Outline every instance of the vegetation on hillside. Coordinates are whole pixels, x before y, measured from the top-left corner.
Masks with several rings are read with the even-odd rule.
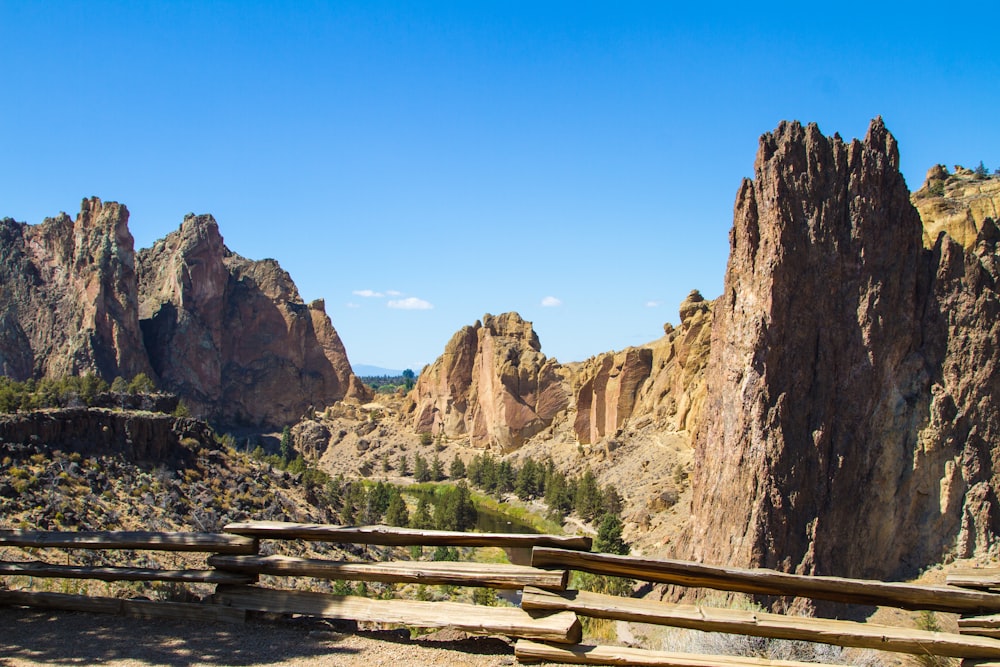
[[[144,403],[153,408],[154,402],[132,400],[156,393],[156,384],[144,373],[139,373],[130,380],[117,376],[110,385],[92,372],[77,376],[69,376],[57,379],[45,378],[38,380],[30,379],[20,382],[5,376],[0,376],[0,413],[9,413],[39,409],[105,406],[122,406],[133,402]],[[177,403],[178,416],[187,416],[187,410],[182,401]]]
[[[364,376],[360,377],[361,381],[378,393],[385,394],[394,394],[401,390],[407,392],[414,387],[416,376],[412,369],[405,369],[400,376]]]

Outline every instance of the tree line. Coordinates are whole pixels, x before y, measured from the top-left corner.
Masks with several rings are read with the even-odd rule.
[[[31,410],[47,408],[92,407],[104,394],[129,395],[147,394],[156,391],[155,383],[144,373],[138,373],[130,382],[121,377],[116,377],[111,385],[93,373],[86,373],[82,375],[58,378],[28,379],[20,382],[5,376],[0,376],[0,412],[8,413],[20,410]]]

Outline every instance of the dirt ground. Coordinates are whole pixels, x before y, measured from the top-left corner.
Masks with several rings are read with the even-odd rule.
[[[498,667],[517,664],[509,640],[492,637],[466,637],[464,633],[442,632],[411,641],[405,631],[342,632],[325,622],[309,620],[275,623],[256,621],[243,625],[136,619],[74,612],[52,612],[0,606],[0,666],[15,667],[42,665],[106,665],[120,667],[159,665],[187,665],[212,667],[237,665],[381,667],[436,666]]]

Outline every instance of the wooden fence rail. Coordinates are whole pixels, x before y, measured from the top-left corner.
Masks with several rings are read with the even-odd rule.
[[[1000,612],[1000,594],[945,586],[929,586],[901,583],[891,583],[824,576],[812,576],[789,574],[767,569],[746,569],[708,566],[691,562],[672,560],[658,560],[598,553],[586,553],[542,547],[533,550],[532,565],[536,567],[559,567],[599,574],[633,578],[654,582],[755,594],[802,597],[863,605],[887,606],[912,610],[925,610],[955,613],[975,613]]]
[[[48,577],[110,581],[154,581],[215,584],[211,604],[155,602],[0,589],[0,603],[134,615],[150,618],[171,617],[242,621],[249,611],[289,613],[425,627],[454,627],[473,632],[497,633],[519,638],[515,653],[522,662],[544,660],[593,664],[636,664],[696,667],[707,665],[777,665],[791,667],[805,663],[674,653],[582,644],[579,616],[658,624],[699,630],[828,643],[843,646],[991,661],[1000,664],[1000,569],[960,571],[949,576],[947,587],[795,575],[773,571],[717,567],[687,562],[589,553],[591,538],[542,535],[464,533],[369,526],[354,527],[278,522],[246,522],[227,525],[222,533],[165,533],[140,531],[64,532],[0,530],[0,546],[37,549],[146,550],[206,553],[207,569],[175,570],[123,566],[97,567],[32,561],[0,561],[0,576]],[[566,590],[570,570],[743,593],[804,597],[849,603],[960,613],[960,633],[931,632],[870,624],[684,605]],[[261,575],[405,583],[457,585],[523,590],[521,608],[493,608],[460,603],[384,600],[273,588],[255,585]],[[350,562],[260,554],[260,539],[403,546],[501,547],[509,552],[513,564],[414,561]]]

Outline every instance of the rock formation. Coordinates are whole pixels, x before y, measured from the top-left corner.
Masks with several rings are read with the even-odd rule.
[[[575,404],[574,433],[581,444],[597,443],[606,438],[616,436],[630,418],[648,418],[661,430],[671,432],[689,431],[698,421],[704,397],[704,370],[708,357],[712,315],[711,304],[705,300],[698,291],[693,291],[680,306],[681,325],[676,328],[668,324],[663,338],[643,346],[596,356],[583,363],[573,371]]]
[[[63,213],[34,227],[8,219],[0,220],[0,372],[19,381],[32,377],[58,377],[92,371],[110,380],[119,375],[128,378],[151,369],[144,353],[138,319],[138,302],[135,277],[133,239],[127,227],[128,211],[123,205],[92,199],[84,199],[75,222]]]
[[[190,464],[195,455],[181,446],[181,440],[187,438],[209,443],[213,442],[213,432],[206,423],[194,419],[178,418],[165,414],[96,408],[68,408],[34,411],[0,416],[0,442],[44,448],[61,449],[95,455],[120,455],[130,461],[147,464],[172,464],[178,466]],[[183,455],[183,460],[176,458]]]
[[[287,424],[301,417],[311,405],[324,406],[346,397],[367,398],[364,388],[351,371],[345,350],[320,301],[305,305],[289,275],[274,260],[250,261],[227,250],[212,216],[188,216],[178,230],[139,253],[138,269],[141,305],[141,323],[150,359],[163,387],[186,397],[197,412],[228,422],[267,425]]]
[[[984,222],[970,253],[945,235],[930,252],[922,247],[922,225],[899,171],[897,144],[880,119],[874,120],[863,142],[824,137],[815,125],[784,124],[761,138],[753,180],[745,180],[737,195],[724,292],[716,302],[702,422],[696,433],[691,527],[678,552],[706,562],[773,567],[787,571],[881,578],[902,575],[936,561],[957,542],[959,555],[989,548],[997,525],[996,477],[990,448],[1000,434],[995,399],[998,387],[996,226]]]
[[[940,232],[945,232],[967,250],[971,249],[976,242],[978,233],[986,219],[1000,220],[1000,177],[991,177],[957,166],[953,175],[942,165],[937,165],[928,171],[924,185],[912,195],[912,202],[919,211],[924,227],[924,246],[932,249]]]
[[[495,316],[486,313],[482,321],[462,328],[449,341],[442,356],[421,373],[416,385],[413,409],[416,430],[453,437],[468,437],[473,447],[496,447],[503,451],[515,450],[527,439],[551,425],[553,418],[568,407],[569,392],[566,381],[557,362],[546,358],[531,324],[514,312]]]
[[[0,221],[0,373],[18,380],[94,372],[108,381],[144,373],[157,379],[161,388],[182,396],[196,413],[227,423],[274,426],[295,421],[312,405],[323,406],[346,397],[368,398],[367,390],[352,373],[345,350],[320,301],[304,304],[289,276],[272,260],[253,262],[228,251],[211,216],[187,217],[179,230],[135,256],[126,207],[93,199],[84,200],[75,222],[64,214],[32,226],[6,219]]]

